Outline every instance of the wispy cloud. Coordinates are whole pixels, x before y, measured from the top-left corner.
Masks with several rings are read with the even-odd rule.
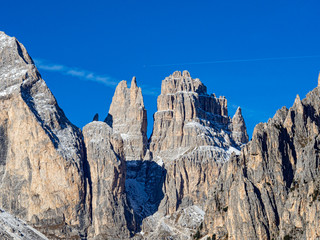
[[[107,75],[103,75],[92,72],[87,70],[74,67],[71,67],[60,64],[55,64],[50,62],[46,60],[38,59],[34,59],[34,61],[38,69],[45,71],[56,72],[61,74],[79,78],[80,79],[88,81],[92,81],[97,82],[104,84],[109,87],[113,87],[114,88],[119,82],[120,81]],[[159,94],[158,89],[145,85],[141,85],[143,95],[158,96]]]
[[[110,87],[112,87],[116,86],[119,81],[109,76],[105,75],[100,75],[96,73],[86,70],[73,67],[69,67],[64,65],[58,64],[54,64],[44,60],[39,59],[35,59],[34,61],[38,69],[46,71],[57,72],[64,75],[67,75],[79,78],[83,80],[99,82],[104,84]]]

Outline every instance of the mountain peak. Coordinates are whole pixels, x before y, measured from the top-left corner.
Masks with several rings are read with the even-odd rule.
[[[16,86],[14,85],[20,84],[26,80],[27,75],[37,77],[38,73],[31,58],[27,52],[24,46],[16,40],[16,38],[8,36],[4,32],[0,32],[0,91],[7,89],[5,88]]]
[[[236,143],[240,145],[243,144],[247,143],[249,140],[246,128],[245,122],[243,117],[241,108],[239,107],[238,107],[232,119],[232,136]]]
[[[132,79],[130,88],[137,88],[136,76],[135,78],[135,75]]]
[[[161,94],[158,98],[157,103],[158,110],[154,116],[154,126],[150,146],[150,151],[156,154],[162,151],[175,151],[180,148],[187,148],[197,146],[206,146],[215,145],[222,148],[216,151],[224,151],[230,147],[232,135],[230,134],[229,125],[230,119],[228,115],[227,100],[225,97],[216,98],[214,94],[208,95],[206,86],[197,78],[193,79],[188,71],[183,72],[177,71],[162,81]],[[243,118],[241,114],[241,108],[237,111],[240,116],[236,118],[235,129],[240,131],[247,137]],[[241,139],[240,146],[236,140],[234,147],[239,149],[242,143],[247,141],[247,138]],[[228,156],[223,159],[227,160]]]
[[[240,106],[239,106],[236,111],[234,116],[239,115],[243,116],[242,115],[242,110]]]
[[[189,72],[186,70],[184,70],[182,76],[185,77],[191,77]]]
[[[107,119],[108,119],[108,124],[113,127],[114,131],[122,136],[124,142],[124,146],[125,150],[126,160],[138,160],[142,159],[144,155],[147,142],[147,117],[142,94],[141,89],[137,86],[136,77],[132,77],[131,86],[129,89],[126,81],[121,81],[116,88],[112,101]]]
[[[31,58],[22,44],[13,37],[10,37],[0,31],[0,155],[1,169],[0,174],[1,182],[0,199],[1,205],[6,211],[13,213],[40,228],[45,226],[47,221],[62,223],[54,231],[68,232],[68,223],[74,222],[75,228],[79,228],[79,219],[81,214],[79,208],[84,201],[82,192],[84,188],[82,163],[84,157],[83,142],[80,130],[70,123],[58,105],[56,100],[37,70]],[[47,234],[56,237],[52,230],[42,229]],[[6,203],[11,201],[20,201],[15,205]],[[19,187],[14,189],[10,186],[12,182]],[[18,200],[12,200],[12,196],[16,196]],[[17,173],[17,166],[21,166]],[[65,212],[61,211],[63,205]],[[27,209],[24,203],[28,203]],[[69,201],[73,197],[74,201]]]
[[[193,79],[188,71],[184,70],[182,75],[180,71],[176,71],[171,75],[165,78],[162,82],[161,91],[161,95],[171,94],[175,94],[185,92],[201,94],[207,94],[207,89],[203,83],[197,78]]]

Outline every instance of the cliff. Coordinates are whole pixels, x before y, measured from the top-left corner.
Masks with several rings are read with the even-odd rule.
[[[153,131],[151,137],[147,140],[147,117],[142,92],[134,77],[129,88],[126,81],[121,81],[117,87],[107,116],[103,123],[96,114],[93,122],[87,124],[82,131],[69,121],[45,83],[23,45],[15,39],[0,32],[0,205],[0,236],[5,239],[45,239],[44,235],[50,239],[198,239],[314,239],[320,239],[320,180],[319,176],[320,130],[320,86],[316,87],[302,101],[298,95],[291,108],[282,107],[267,123],[261,123],[256,126],[250,142],[242,112],[239,107],[233,117],[228,116],[227,98],[207,93],[207,88],[199,79],[191,77],[190,73],[177,71],[163,80],[157,102],[157,111],[154,115]]]
[[[1,207],[16,216],[27,221],[48,236],[56,238],[68,236],[82,236],[86,223],[85,219],[87,214],[85,206],[86,188],[85,175],[83,169],[83,162],[84,156],[81,132],[78,128],[71,124],[59,107],[56,100],[41,77],[30,57],[23,46],[14,38],[9,37],[0,31],[0,140],[1,144],[0,157],[0,201]]]
[[[307,95],[305,99],[301,101],[299,95],[290,109],[284,107],[276,112],[274,117],[266,123],[259,124],[255,127],[252,139],[244,148],[240,156],[234,156],[224,165],[220,175],[215,184],[211,189],[211,199],[206,209],[205,224],[207,231],[219,237],[227,236],[232,239],[290,239],[316,239],[320,237],[319,227],[320,222],[319,207],[319,169],[319,116],[320,110],[319,106],[320,96],[319,86]]]

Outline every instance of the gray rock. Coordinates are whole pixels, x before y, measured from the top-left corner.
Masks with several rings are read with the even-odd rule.
[[[147,114],[144,105],[141,89],[137,87],[136,79],[137,78],[133,77],[130,88],[127,87],[127,81],[121,81],[118,85],[115,91],[108,115],[105,121],[113,128],[113,131],[120,134],[124,142],[124,148],[125,156],[126,160],[142,160],[146,152],[147,144]]]
[[[240,107],[238,107],[235,114],[232,119],[231,127],[232,133],[232,139],[239,145],[246,144],[249,140],[249,138],[247,132],[246,127],[243,116],[242,117],[242,112]]]
[[[19,239],[24,240],[47,240],[47,237],[42,234],[38,231],[30,226],[25,222],[15,217],[1,209],[0,210],[0,238],[4,240],[15,240]]]
[[[206,231],[211,234],[237,239],[282,239],[287,236],[296,239],[320,239],[320,234],[318,226],[320,222],[320,215],[318,210],[320,206],[319,189],[320,185],[319,176],[319,129],[320,97],[319,88],[317,87],[307,95],[305,99],[301,101],[298,95],[294,104],[289,110],[285,108],[278,110],[274,117],[267,122],[259,124],[255,127],[252,139],[244,148],[240,156],[234,156],[223,167],[218,179],[210,191],[210,200],[207,205],[205,220]],[[223,211],[223,207],[228,207],[227,211]]]
[[[198,79],[193,79],[187,71],[176,71],[162,82],[161,94],[158,98],[158,110],[155,114],[153,133],[148,143],[146,134],[147,120],[141,91],[133,77],[130,89],[124,80],[117,86],[106,122],[99,122],[97,114],[92,122],[84,127],[83,133],[68,120],[38,72],[32,60],[21,43],[0,31],[0,206],[53,239],[174,239],[190,239],[198,230],[202,236],[214,236],[218,239],[281,239],[291,237],[295,239],[320,239],[320,134],[320,84],[302,100],[297,96],[291,109],[283,107],[266,123],[260,123],[256,127],[249,143],[245,123],[239,107],[232,119],[228,115],[227,98],[208,94],[205,85]],[[3,219],[3,211],[0,215],[0,238],[12,240],[14,234],[32,235],[31,239],[45,238],[26,224],[24,228],[19,228],[20,220],[6,216],[9,221]]]
[[[88,231],[88,239],[104,239],[108,238],[117,239],[129,239],[130,233],[128,224],[133,221],[130,211],[127,204],[125,192],[125,186],[126,168],[124,160],[123,143],[119,134],[114,134],[112,129],[105,122],[92,122],[85,126],[83,130],[85,144],[87,152],[88,170],[90,177],[91,195],[90,204],[92,211],[92,223]]]
[[[8,212],[28,222],[44,233],[55,238],[66,238],[85,235],[84,230],[87,223],[87,212],[84,206],[86,193],[85,176],[83,169],[83,162],[84,156],[82,135],[80,130],[69,122],[62,110],[58,106],[57,102],[38,72],[32,60],[23,46],[15,39],[0,32],[0,159],[0,206]]]
[[[225,97],[216,98],[214,94],[209,95],[204,84],[198,79],[192,79],[188,71],[184,71],[183,73],[176,71],[162,82],[161,94],[158,98],[158,110],[154,116],[154,126],[150,144],[150,151],[152,154],[152,160],[160,166],[164,167],[166,173],[162,188],[163,196],[159,206],[157,212],[143,220],[142,227],[143,231],[152,232],[150,236],[162,236],[158,231],[163,232],[162,228],[153,228],[155,221],[163,221],[160,219],[172,218],[177,212],[195,205],[204,208],[210,195],[208,195],[210,189],[219,175],[220,169],[227,160],[234,154],[239,154],[241,145],[248,140],[244,139],[232,138],[240,131],[245,136],[247,136],[244,122],[240,109],[234,119],[235,131],[234,133],[230,127],[234,123],[228,115],[227,102]],[[183,232],[191,232],[186,227]],[[178,239],[176,233],[172,233],[174,237]]]

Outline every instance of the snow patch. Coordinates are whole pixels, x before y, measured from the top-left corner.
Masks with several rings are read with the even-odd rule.
[[[131,135],[122,133],[120,134],[122,139],[125,140],[126,140],[130,138],[130,136]]]
[[[28,225],[23,221],[15,217],[1,209],[0,210],[0,233],[4,233],[4,234],[8,235],[14,239],[18,239],[31,240],[35,239],[40,240],[47,240],[47,237],[35,229]]]
[[[226,151],[231,155],[233,153],[237,154],[235,155],[240,155],[241,151],[231,146],[230,146],[228,150]]]
[[[15,38],[14,37],[10,37],[5,34],[4,32],[0,31],[0,50],[1,50],[8,47],[13,45],[15,41]]]
[[[158,159],[156,162],[158,165],[162,167],[164,163],[162,158],[159,156],[157,156],[157,160]]]
[[[19,90],[20,90],[20,85],[22,84],[18,83],[20,84],[16,84],[9,87],[5,89],[0,92],[0,97],[8,96],[9,95]]]

